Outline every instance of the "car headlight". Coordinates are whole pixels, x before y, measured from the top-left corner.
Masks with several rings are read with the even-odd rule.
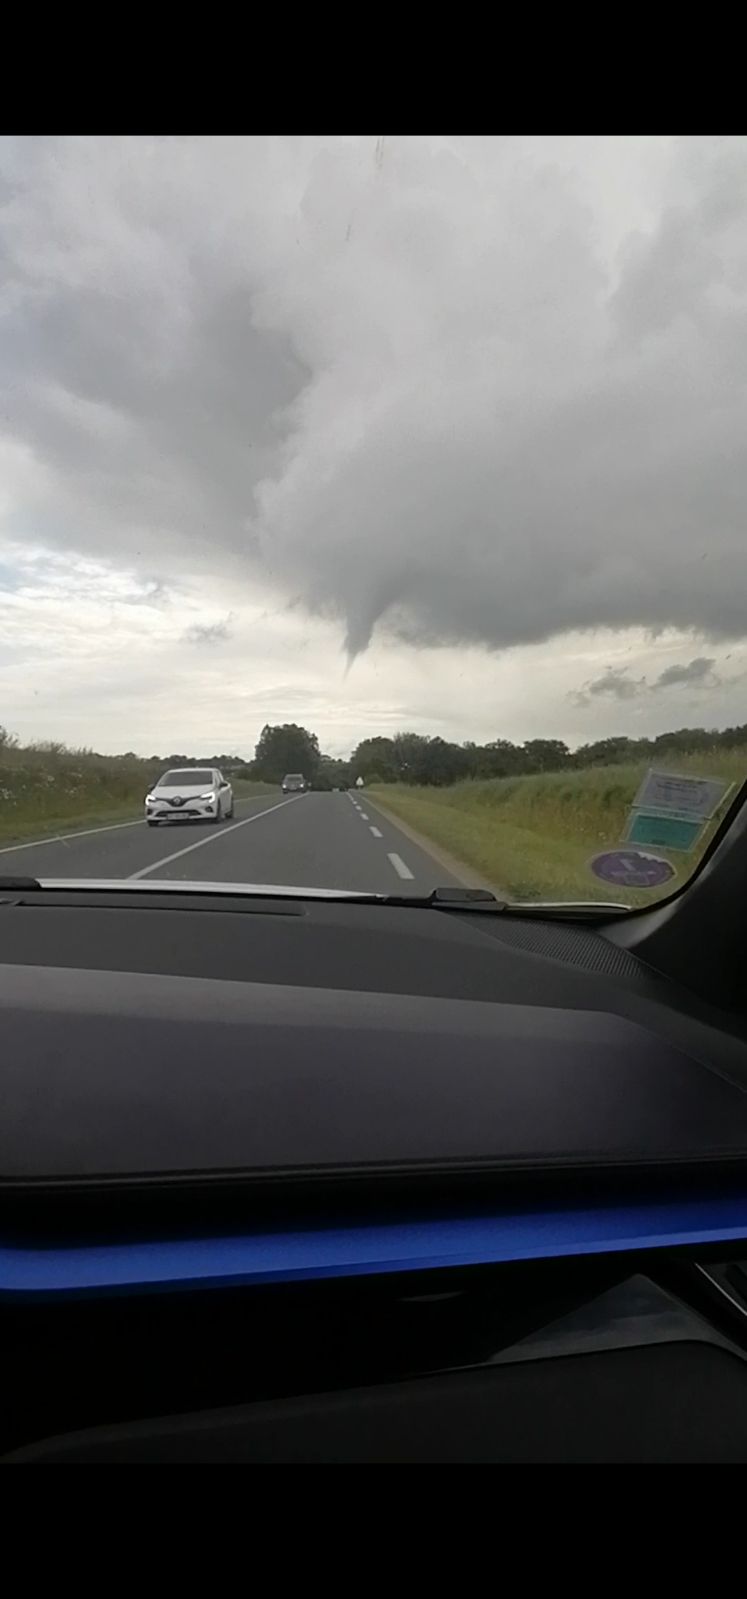
[[[147,795],[145,799],[145,805],[153,805],[157,802],[155,798],[151,795]]]
[[[203,794],[199,797],[201,801],[214,801],[214,795],[212,791]]]

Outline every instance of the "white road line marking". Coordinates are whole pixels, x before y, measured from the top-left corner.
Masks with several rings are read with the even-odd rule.
[[[227,836],[233,832],[286,806],[304,798],[304,794],[297,794],[263,811],[256,813],[228,827],[220,828],[185,848],[155,862],[130,875],[127,881],[137,880],[146,876],[160,868],[198,849]]]
[[[46,844],[57,843],[88,836],[113,830],[120,830],[131,827],[145,825],[144,817],[134,821],[119,824],[109,824],[91,829],[81,830],[65,835],[55,834],[36,840],[13,845],[5,846],[0,849],[0,854],[26,849],[39,847]]]
[[[370,831],[374,837],[378,838],[382,838],[382,833],[376,826],[371,826]]]
[[[145,816],[137,820],[118,824],[107,824],[96,828],[79,830],[64,835],[60,834],[52,834],[40,839],[4,846],[0,850],[0,854],[11,853],[21,850],[39,847],[43,845],[69,841],[110,831],[145,825]],[[236,800],[237,804],[247,803],[247,798]]]
[[[360,811],[361,819],[363,819],[367,823],[369,819],[367,814]]]
[[[406,865],[398,853],[389,853],[388,857],[395,870],[402,879],[412,880],[415,876]]]

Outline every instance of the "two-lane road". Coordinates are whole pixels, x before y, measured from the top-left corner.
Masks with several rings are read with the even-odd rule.
[[[368,805],[363,791],[284,796],[271,794],[236,802],[235,819],[227,824],[172,822],[151,829],[142,821],[102,827],[0,850],[0,874],[24,875],[44,879],[148,879],[273,885],[359,891],[421,894],[458,881],[387,818]]]

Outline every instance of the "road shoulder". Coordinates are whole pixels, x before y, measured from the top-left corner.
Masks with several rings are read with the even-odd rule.
[[[488,881],[467,864],[455,858],[428,837],[415,829],[387,807],[378,797],[375,801],[368,792],[364,790],[366,804],[376,811],[386,820],[394,826],[430,857],[461,885],[472,888],[488,888],[500,898],[505,898],[505,893],[500,887]]]

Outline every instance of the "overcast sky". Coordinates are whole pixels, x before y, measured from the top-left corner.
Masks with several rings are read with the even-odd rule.
[[[370,733],[409,728],[458,739],[554,736],[575,744],[598,736],[747,721],[747,139],[412,138],[364,136],[338,139],[7,140],[0,143],[0,721],[25,737],[57,737],[105,750],[250,752],[265,721],[301,720],[336,754]]]

